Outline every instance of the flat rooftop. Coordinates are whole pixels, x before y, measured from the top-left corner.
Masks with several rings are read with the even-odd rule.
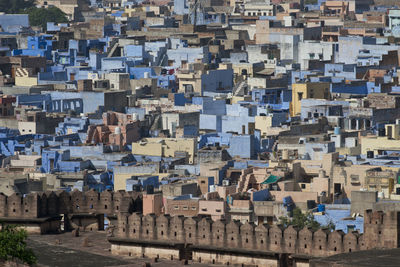
[[[352,267],[373,267],[379,266],[392,267],[399,266],[400,258],[400,248],[395,249],[389,249],[383,250],[376,249],[372,250],[360,251],[349,253],[340,254],[328,257],[321,259],[315,259],[311,260],[311,266],[320,267],[331,267],[335,266]]]

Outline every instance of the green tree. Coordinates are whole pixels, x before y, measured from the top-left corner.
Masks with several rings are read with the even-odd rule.
[[[28,8],[34,7],[34,0],[0,0],[0,12],[3,12],[11,14],[14,13],[20,13],[24,10]]]
[[[18,259],[30,265],[36,263],[37,259],[32,250],[27,247],[26,241],[27,237],[27,233],[24,229],[20,229],[15,226],[6,225],[2,224],[2,228],[0,231],[0,261],[3,260],[3,261],[14,260]]]
[[[29,16],[29,21],[31,26],[40,26],[44,29],[48,28],[47,27],[47,22],[64,23],[68,22],[68,20],[65,13],[58,8],[53,6],[52,7],[46,8],[39,8],[33,7],[26,10],[25,11]]]
[[[314,230],[318,230],[321,226],[315,219],[312,213],[311,212],[303,213],[302,213],[301,209],[300,209],[296,207],[293,211],[293,215],[292,218],[285,217],[283,216],[279,218],[280,222],[280,224],[284,225],[286,227],[290,225],[300,228],[308,227]]]

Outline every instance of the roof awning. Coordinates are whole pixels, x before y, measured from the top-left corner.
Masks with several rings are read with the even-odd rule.
[[[281,179],[281,177],[273,175],[270,175],[265,181],[260,184],[270,184],[275,183]]]

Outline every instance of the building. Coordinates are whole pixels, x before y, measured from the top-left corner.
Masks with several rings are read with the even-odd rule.
[[[195,155],[197,150],[196,140],[192,138],[145,138],[138,142],[132,143],[132,153],[138,155],[143,155],[165,157],[172,157],[177,158],[181,157],[187,159],[189,164],[193,164]]]
[[[292,84],[292,99],[290,108],[290,112],[291,116],[295,116],[301,114],[301,99],[323,99],[330,100],[330,87],[329,83],[324,83],[322,82],[318,83],[308,82],[303,83],[298,83]]]

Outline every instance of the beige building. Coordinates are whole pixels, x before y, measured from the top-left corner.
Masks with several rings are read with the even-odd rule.
[[[366,177],[365,186],[368,191],[377,191],[383,193],[383,198],[389,198],[392,193],[394,193],[394,184],[397,183],[397,178],[399,173],[397,169],[397,171],[389,170],[383,170],[380,168],[375,168],[377,169],[373,169],[366,172]]]
[[[272,115],[268,115],[270,116],[256,116],[255,119],[255,129],[259,130],[261,132],[261,136],[267,136],[268,134],[268,132],[272,126],[272,119],[273,119]]]
[[[298,83],[292,84],[292,101],[290,107],[290,112],[291,116],[295,116],[301,113],[301,99],[325,99],[330,100],[330,84],[325,82],[318,82],[314,83],[308,82],[305,83]]]
[[[38,85],[38,82],[37,77],[30,77],[26,76],[24,77],[16,76],[15,79],[15,85],[18,86],[24,86],[29,87]]]
[[[385,151],[389,150],[390,151],[398,151],[400,147],[400,124],[386,124],[385,127],[385,135],[379,136],[370,135],[361,137],[361,154],[365,154],[373,152],[373,155],[381,155]]]
[[[199,202],[199,210],[198,214],[201,215],[206,215],[211,216],[212,220],[216,221],[221,219],[226,218],[226,211],[227,207],[225,201],[201,200]]]
[[[132,143],[132,153],[138,155],[158,156],[163,157],[179,157],[183,155],[187,157],[189,164],[193,164],[195,155],[197,150],[197,143],[196,139],[192,138],[146,138],[138,142]]]
[[[245,1],[244,4],[244,15],[247,16],[274,16],[275,14],[275,6],[271,4],[269,0],[258,0],[254,1]]]
[[[122,190],[126,190],[126,183],[127,179],[131,179],[134,176],[147,176],[151,175],[158,176],[160,180],[170,174],[164,173],[160,173],[160,167],[158,163],[144,163],[131,166],[114,166],[114,191]]]

